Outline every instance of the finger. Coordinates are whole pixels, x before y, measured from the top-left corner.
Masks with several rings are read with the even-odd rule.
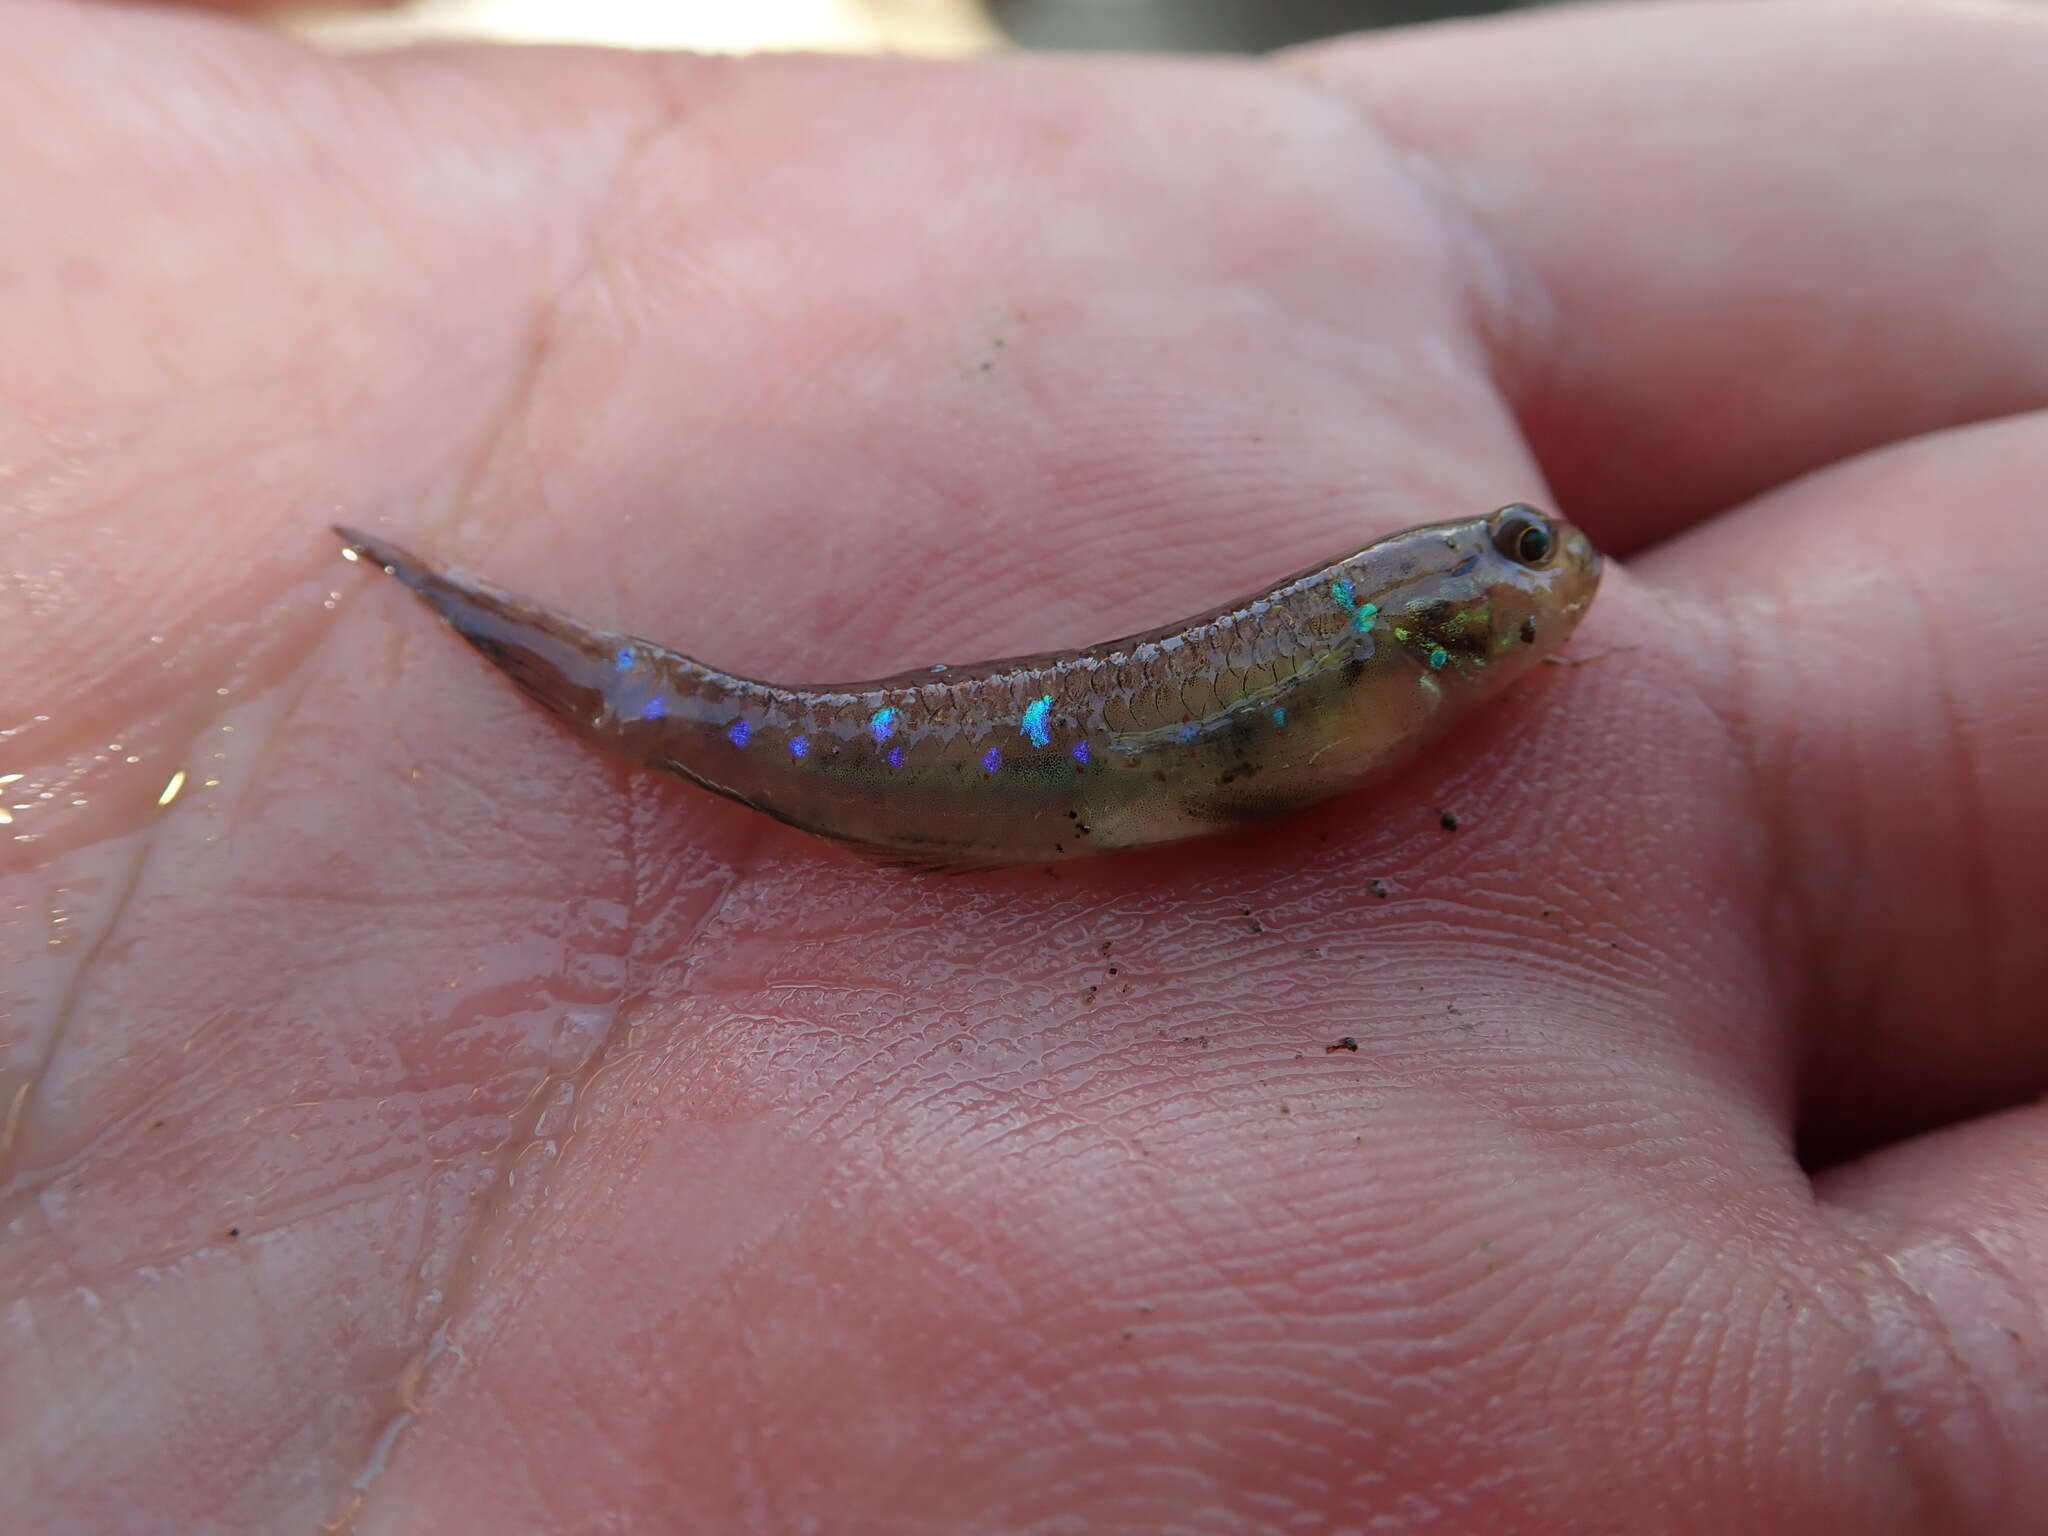
[[[1754,894],[1770,906],[1778,966],[1805,987],[1804,1135],[1818,1159],[1943,1120],[2025,1100],[2048,1083],[2048,1037],[2039,1026],[2047,989],[2048,795],[2040,770],[2048,744],[2048,624],[2032,594],[2048,579],[2048,535],[2039,488],[2048,476],[2048,416],[2038,414],[1921,439],[1824,472],[1701,529],[1639,563],[1643,573],[1699,605],[1689,668],[1746,753],[1774,850],[1769,887]]]
[[[2048,1109],[2038,1106],[1957,1125],[1890,1148],[1821,1176],[1816,1187],[1841,1227],[1862,1248],[1869,1273],[1867,1370],[1883,1401],[1917,1401],[1918,1409],[1899,1426],[1920,1456],[1947,1462],[1948,1485],[1976,1518],[1973,1529],[2023,1528],[2048,1502],[2048,1471],[2033,1450],[2048,1440],[2048,1306],[2048,1199],[2038,1172],[2048,1161]]]
[[[1475,283],[1496,339],[1499,374],[1561,504],[1614,548],[1636,546],[1799,473],[1885,441],[2048,404],[2048,292],[2037,255],[2048,242],[2048,199],[2040,195],[2041,144],[2048,141],[2048,16],[2022,9],[1682,5],[1596,8],[1349,43],[1293,55],[1292,67],[1357,103],[1416,155],[1424,176],[1470,218]]]

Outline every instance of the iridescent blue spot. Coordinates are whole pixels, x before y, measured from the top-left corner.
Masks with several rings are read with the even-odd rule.
[[[810,745],[807,736],[799,735],[791,737],[788,743],[790,752],[793,758],[801,759],[807,755]]]
[[[1445,665],[1448,658],[1447,653],[1443,648],[1439,647],[1431,650],[1428,655],[1428,664],[1432,670],[1439,669]]]
[[[1071,750],[1074,759],[1078,764],[1087,765],[1090,760],[1088,743],[1084,740],[1075,743]]]
[[[1287,710],[1283,707],[1275,707],[1271,713],[1272,722],[1276,727],[1285,728],[1287,721]]]
[[[903,763],[905,754],[903,747],[898,746],[891,749],[887,756],[888,765],[892,769],[900,769]]]
[[[742,748],[747,746],[752,733],[751,723],[743,718],[731,724],[726,733],[733,745]]]
[[[649,721],[659,720],[665,717],[666,711],[665,699],[659,696],[648,699],[641,712],[641,719]]]
[[[1001,766],[1001,755],[998,749],[992,747],[984,753],[982,760],[982,766],[985,772],[992,774],[998,771]]]
[[[1348,610],[1354,609],[1355,599],[1353,584],[1348,580],[1341,578],[1334,582],[1331,589],[1332,595],[1338,604]]]
[[[1199,733],[1199,727],[1191,722],[1181,724],[1178,733],[1179,739],[1184,743],[1192,743],[1197,737]]]
[[[893,733],[897,710],[892,707],[885,707],[875,711],[871,718],[871,728],[874,738],[878,743],[888,741]]]
[[[1377,605],[1372,603],[1366,603],[1359,606],[1353,613],[1353,625],[1362,633],[1369,631],[1377,617],[1379,611]]]
[[[620,648],[616,657],[616,666],[618,670],[623,671],[631,669],[635,661],[635,651],[631,646]]]
[[[1043,749],[1050,744],[1051,736],[1048,716],[1053,697],[1049,694],[1040,697],[1027,706],[1022,717],[1021,733],[1027,737],[1035,747]]]

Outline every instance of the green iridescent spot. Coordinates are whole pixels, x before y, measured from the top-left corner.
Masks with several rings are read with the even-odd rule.
[[[1380,610],[1374,602],[1357,602],[1354,587],[1348,579],[1341,578],[1332,583],[1330,590],[1333,600],[1351,617],[1354,627],[1361,633],[1369,632]]]
[[[1027,705],[1022,717],[1021,734],[1025,735],[1035,747],[1044,748],[1048,746],[1051,738],[1049,718],[1052,695],[1046,694]]]

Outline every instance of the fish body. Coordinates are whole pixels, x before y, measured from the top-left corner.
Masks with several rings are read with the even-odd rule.
[[[1198,836],[1301,807],[1390,774],[1550,653],[1570,634],[1596,592],[1602,560],[1579,529],[1518,503],[1487,515],[1408,529],[1182,623],[1073,651],[926,669],[863,682],[814,687],[769,684],[723,672],[644,638],[595,629],[485,583],[440,570],[381,538],[337,527],[346,547],[397,576],[525,691],[584,741],[637,765],[665,771],[811,832],[926,864],[973,867],[1062,859]]]

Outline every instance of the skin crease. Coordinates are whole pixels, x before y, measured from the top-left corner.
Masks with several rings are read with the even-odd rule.
[[[2048,1506],[2047,1150],[2047,624],[2048,286],[2039,282],[2048,23],[2023,9],[1707,5],[1588,10],[1334,45],[1263,63],[722,61],[465,48],[340,62],[219,16],[9,0],[0,7],[0,305],[0,773],[18,772],[0,877],[0,1484],[21,1530],[2016,1532]],[[1137,629],[1426,516],[1514,499],[1558,506],[1616,559],[1570,651],[1395,785],[1202,848],[950,879],[881,870],[699,794],[599,762],[522,702],[391,582],[348,581],[325,525],[366,521],[608,627],[718,639],[721,662],[760,675],[855,675]]]

